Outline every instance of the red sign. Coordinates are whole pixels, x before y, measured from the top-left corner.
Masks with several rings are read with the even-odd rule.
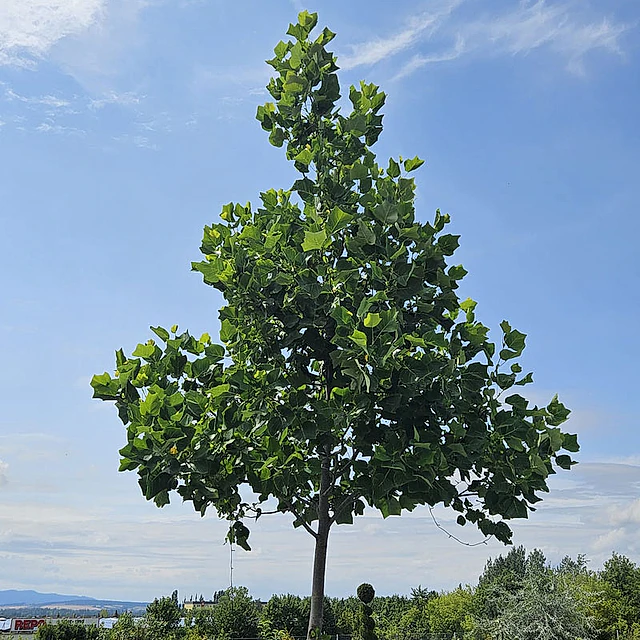
[[[14,619],[14,631],[32,631],[36,629],[40,626],[45,624],[45,619]]]

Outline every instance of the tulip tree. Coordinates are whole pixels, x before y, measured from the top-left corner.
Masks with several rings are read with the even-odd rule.
[[[545,407],[533,406],[515,390],[533,379],[515,361],[525,347],[525,336],[504,320],[498,346],[489,340],[489,329],[476,319],[474,300],[460,300],[456,292],[466,269],[448,264],[460,237],[445,232],[449,217],[438,212],[430,223],[416,217],[414,171],[424,163],[419,158],[393,159],[381,168],[371,148],[380,136],[385,95],[376,85],[363,83],[349,89],[350,112],[343,111],[335,56],[325,48],[335,35],[326,28],[312,39],[318,16],[303,11],[287,32],[291,40],[277,43],[268,90],[274,100],[258,107],[257,117],[272,144],[283,149],[300,176],[289,189],[272,189],[260,194],[260,206],[230,204],[223,206],[219,221],[205,227],[201,250],[205,259],[192,264],[207,284],[220,291],[227,302],[220,310],[220,342],[154,326],[156,338],[138,346],[131,355],[116,351],[116,373],[93,377],[94,397],[115,402],[129,440],[121,450],[121,470],[136,470],[144,497],[163,507],[174,490],[202,514],[210,507],[230,522],[229,539],[248,549],[248,522],[270,510],[288,514],[315,539],[309,635],[318,635],[321,626],[328,538],[332,525],[349,524],[369,506],[386,517],[424,505],[444,505],[458,512],[458,524],[470,523],[507,544],[511,537],[509,519],[528,517],[556,466],[570,468],[578,439],[558,428],[570,413],[556,397]]]

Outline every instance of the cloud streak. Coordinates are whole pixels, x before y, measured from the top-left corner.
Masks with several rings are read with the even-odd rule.
[[[137,495],[134,476],[119,476],[109,495],[100,495],[87,503],[85,489],[72,482],[45,504],[39,499],[37,488],[19,491],[20,478],[8,485],[0,514],[0,544],[3,549],[3,573],[0,584],[43,590],[69,590],[96,596],[146,600],[175,589],[208,593],[227,585],[229,548],[223,544],[227,524],[211,514],[202,520],[188,505],[173,504],[160,511]],[[475,583],[488,557],[506,552],[497,541],[471,549],[458,545],[435,528],[427,510],[419,509],[400,518],[383,519],[376,515],[357,518],[353,526],[336,527],[332,532],[327,589],[330,595],[348,595],[362,579],[383,586],[386,592],[407,593],[412,586],[427,584],[432,588],[452,588],[461,582]],[[636,494],[640,476],[640,466],[606,463],[586,463],[552,478],[552,490],[528,521],[513,521],[515,544],[541,548],[551,562],[557,562],[566,554],[587,553],[596,569],[614,550],[631,557],[639,550],[635,534],[640,515]],[[251,524],[253,552],[238,551],[234,559],[236,583],[247,585],[256,596],[265,598],[275,592],[308,593],[313,540],[301,530],[292,530],[290,518],[274,516]],[[446,529],[472,543],[483,539],[475,529],[456,527],[453,513],[439,507],[436,517]],[[19,472],[24,456],[14,456],[15,467]],[[51,442],[41,446],[50,451]]]
[[[584,74],[584,58],[597,50],[622,56],[621,37],[633,26],[604,17],[588,16],[576,9],[574,5],[562,2],[550,4],[544,0],[518,3],[515,8],[496,15],[474,15],[468,11],[462,12],[457,10],[471,8],[470,4],[461,0],[452,0],[429,13],[422,13],[410,18],[405,28],[387,37],[379,37],[350,47],[351,51],[341,58],[341,66],[346,69],[375,64],[393,57],[400,57],[411,50],[422,49],[407,61],[402,61],[396,79],[404,78],[424,66],[472,56],[485,57],[500,55],[527,55],[537,51],[545,50],[563,59],[568,70],[573,73]]]
[[[340,67],[347,70],[363,65],[369,65],[374,64],[414,46],[423,38],[432,36],[449,15],[461,4],[463,0],[451,0],[434,9],[411,17],[408,26],[403,30],[385,38],[376,38],[371,41],[351,46],[351,53],[344,55],[340,58]]]

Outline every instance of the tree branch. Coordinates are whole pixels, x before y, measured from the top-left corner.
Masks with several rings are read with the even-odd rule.
[[[483,540],[479,542],[473,543],[469,543],[461,540],[452,534],[443,527],[436,519],[433,513],[433,509],[430,505],[429,508],[430,514],[434,523],[438,529],[445,533],[448,537],[465,546],[474,547],[482,545],[486,545],[493,536],[488,536]]]

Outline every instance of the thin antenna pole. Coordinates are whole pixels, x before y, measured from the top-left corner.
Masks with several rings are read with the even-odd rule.
[[[233,547],[233,543],[230,543],[230,588],[233,589],[233,554],[234,550]]]

